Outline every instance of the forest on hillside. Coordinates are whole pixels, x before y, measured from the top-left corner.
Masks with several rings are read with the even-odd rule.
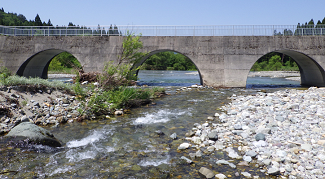
[[[185,56],[181,54],[169,51],[168,51],[155,54],[149,57],[141,67],[142,70],[196,70],[196,67],[190,59]],[[252,66],[251,71],[275,71],[279,70],[288,71],[295,71],[299,70],[298,66],[292,58],[280,53],[273,52],[263,56]],[[41,20],[41,19],[38,13],[33,20],[28,20],[24,15],[10,12],[6,12],[2,7],[0,10],[0,25],[9,26],[54,26],[49,18],[47,22]],[[67,52],[63,52],[55,57],[51,62],[49,69],[51,71],[60,71],[73,68],[74,67],[80,68],[81,66],[77,59],[72,55]],[[299,33],[299,29],[304,28],[310,28],[310,32],[307,34],[314,34],[325,35],[325,31],[319,31],[318,27],[325,27],[325,16],[322,21],[318,20],[316,24],[312,18],[309,22],[301,23],[297,23],[297,30],[294,32],[290,30],[284,30],[284,32],[273,32],[277,35],[293,35],[293,33]],[[109,31],[105,32],[98,32],[100,33],[115,34],[119,34],[118,30],[116,26],[111,26]],[[75,28],[81,28],[69,21],[68,27]]]

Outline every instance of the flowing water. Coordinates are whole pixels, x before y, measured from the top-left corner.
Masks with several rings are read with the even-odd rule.
[[[177,151],[177,147],[184,142],[185,133],[191,129],[194,123],[203,123],[207,117],[215,114],[222,105],[230,102],[227,98],[233,95],[252,94],[259,90],[255,87],[270,88],[263,83],[259,83],[259,78],[250,79],[253,83],[248,84],[248,88],[191,90],[186,92],[176,93],[177,86],[186,86],[200,83],[198,74],[193,72],[157,71],[140,71],[139,75],[140,79],[139,84],[165,86],[169,95],[155,100],[155,104],[133,109],[123,116],[103,120],[94,120],[64,124],[54,128],[49,126],[44,128],[49,130],[66,145],[60,148],[53,148],[41,146],[31,146],[27,148],[14,148],[6,146],[3,140],[0,149],[0,178],[203,178],[197,173],[201,167],[206,167],[218,172],[230,175],[235,179],[234,173],[238,171],[247,171],[254,175],[265,177],[253,164],[249,167],[238,167],[234,169],[227,166],[217,166],[215,162],[221,159],[230,160],[224,152],[215,152],[209,155],[203,155],[201,159],[195,159],[193,164],[184,163],[179,157],[183,156],[190,158],[188,153],[198,151],[194,148],[183,151]],[[178,140],[172,140],[169,136],[173,133],[177,133]],[[283,87],[287,81],[283,79],[279,86]],[[158,130],[162,131],[164,135],[157,135]],[[294,85],[299,86],[297,82],[290,81]],[[276,79],[268,79],[274,81]]]

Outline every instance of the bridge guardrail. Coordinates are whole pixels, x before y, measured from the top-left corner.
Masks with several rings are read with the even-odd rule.
[[[123,36],[129,31],[136,34],[142,34],[142,36],[278,36],[300,36],[321,35],[325,35],[325,25],[278,25],[220,25],[198,26],[164,26],[130,25],[108,26],[36,26],[0,26],[0,35],[17,36]]]

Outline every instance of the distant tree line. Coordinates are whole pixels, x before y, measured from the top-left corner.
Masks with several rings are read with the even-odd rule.
[[[165,52],[161,52],[153,55],[148,58],[143,65],[141,69],[146,70],[174,70],[191,71],[195,71],[197,70],[195,65],[194,64],[190,59],[185,56],[181,54],[169,51]]]
[[[318,20],[316,24],[315,23],[313,19],[311,19],[307,24],[307,22],[300,24],[299,22],[294,32],[290,29],[284,29],[283,32],[277,32],[277,30],[274,30],[274,35],[282,35],[286,36],[299,35],[325,35],[325,16],[322,21]]]
[[[0,25],[9,26],[53,26],[50,19],[49,19],[47,23],[46,22],[42,22],[40,16],[37,14],[34,20],[27,20],[27,19],[24,15],[15,13],[9,13],[11,12],[6,13],[2,7],[0,10]]]
[[[49,19],[47,23],[46,22],[41,20],[40,16],[37,14],[34,20],[27,20],[27,19],[24,15],[15,13],[9,13],[11,12],[6,13],[2,7],[0,10],[0,25],[7,26],[39,26],[41,30],[43,25],[44,26],[53,26],[53,25],[50,19]],[[76,25],[71,22],[69,22],[67,27],[59,27],[57,26],[52,28],[60,30],[65,29],[69,29],[63,33],[67,34],[71,34],[86,33],[84,32],[95,35],[97,34],[106,35],[110,35],[114,36],[118,35],[122,35],[122,33],[117,29],[119,28],[115,25],[110,25],[109,29],[106,30],[99,25],[98,25],[97,29],[92,29],[88,27]],[[59,33],[52,29],[51,33],[54,34],[59,34]],[[83,29],[85,31],[79,31],[77,30]],[[76,31],[73,31],[74,28]]]

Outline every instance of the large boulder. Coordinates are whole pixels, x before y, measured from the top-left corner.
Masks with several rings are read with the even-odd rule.
[[[28,139],[30,142],[38,144],[45,145],[53,147],[59,147],[62,145],[61,144],[58,139],[55,138],[52,133],[47,130],[36,125],[32,123],[28,122],[22,122],[11,130],[5,137],[12,138],[16,138],[16,137]]]

